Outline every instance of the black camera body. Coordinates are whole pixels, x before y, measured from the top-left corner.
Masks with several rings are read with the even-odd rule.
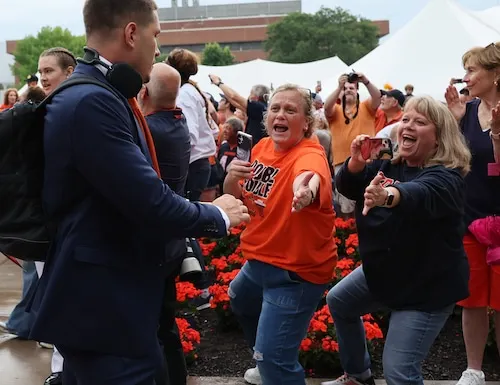
[[[357,73],[353,72],[347,75],[347,81],[350,83],[354,83],[358,81],[359,79],[359,77]]]

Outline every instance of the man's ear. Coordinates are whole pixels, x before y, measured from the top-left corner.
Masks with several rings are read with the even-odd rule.
[[[143,101],[147,99],[149,95],[149,92],[146,86],[144,84],[138,94],[138,99]]]

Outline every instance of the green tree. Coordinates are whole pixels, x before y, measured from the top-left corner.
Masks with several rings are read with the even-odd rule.
[[[86,41],[85,36],[73,36],[69,30],[58,27],[53,28],[49,27],[43,27],[36,36],[30,35],[17,42],[16,49],[14,53],[15,64],[11,65],[12,74],[22,79],[26,78],[30,74],[37,72],[39,55],[46,49],[54,47],[63,47],[69,50],[77,57],[83,55],[83,48]]]
[[[219,44],[215,42],[206,44],[204,49],[202,53],[202,65],[219,66],[224,66],[234,64],[235,60],[228,46],[222,48]]]
[[[353,63],[375,48],[378,44],[378,27],[369,20],[357,17],[339,7],[333,9],[322,7],[316,14],[309,14],[296,12],[288,15],[279,21],[270,25],[267,32],[268,36],[264,46],[269,55],[269,60],[288,63],[301,63],[324,59],[329,57],[338,56],[349,65]]]
[[[163,62],[167,59],[168,55],[167,53],[161,53],[155,60],[156,63]]]

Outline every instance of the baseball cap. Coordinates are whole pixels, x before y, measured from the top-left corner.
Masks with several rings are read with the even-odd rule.
[[[39,81],[38,77],[34,74],[29,74],[31,75],[28,75],[26,79],[26,83],[34,82],[38,82]]]
[[[399,90],[397,89],[393,89],[389,91],[381,90],[381,94],[386,96],[395,98],[398,102],[401,107],[403,107],[406,99],[405,95]]]

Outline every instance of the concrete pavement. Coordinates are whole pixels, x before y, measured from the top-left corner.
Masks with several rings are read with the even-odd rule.
[[[52,351],[38,347],[35,342],[20,340],[11,335],[5,334],[0,334],[0,383],[7,385],[42,385],[44,380],[50,373],[50,363]],[[5,321],[21,296],[21,269],[6,259],[0,253],[0,320]],[[204,378],[189,378],[188,385],[240,385],[245,384],[242,378],[202,377]],[[456,385],[455,381],[427,381],[425,385]],[[309,379],[307,385],[319,385],[322,380],[314,379]],[[487,385],[500,385],[500,382],[491,382]],[[377,381],[378,385],[384,385],[385,381]]]

